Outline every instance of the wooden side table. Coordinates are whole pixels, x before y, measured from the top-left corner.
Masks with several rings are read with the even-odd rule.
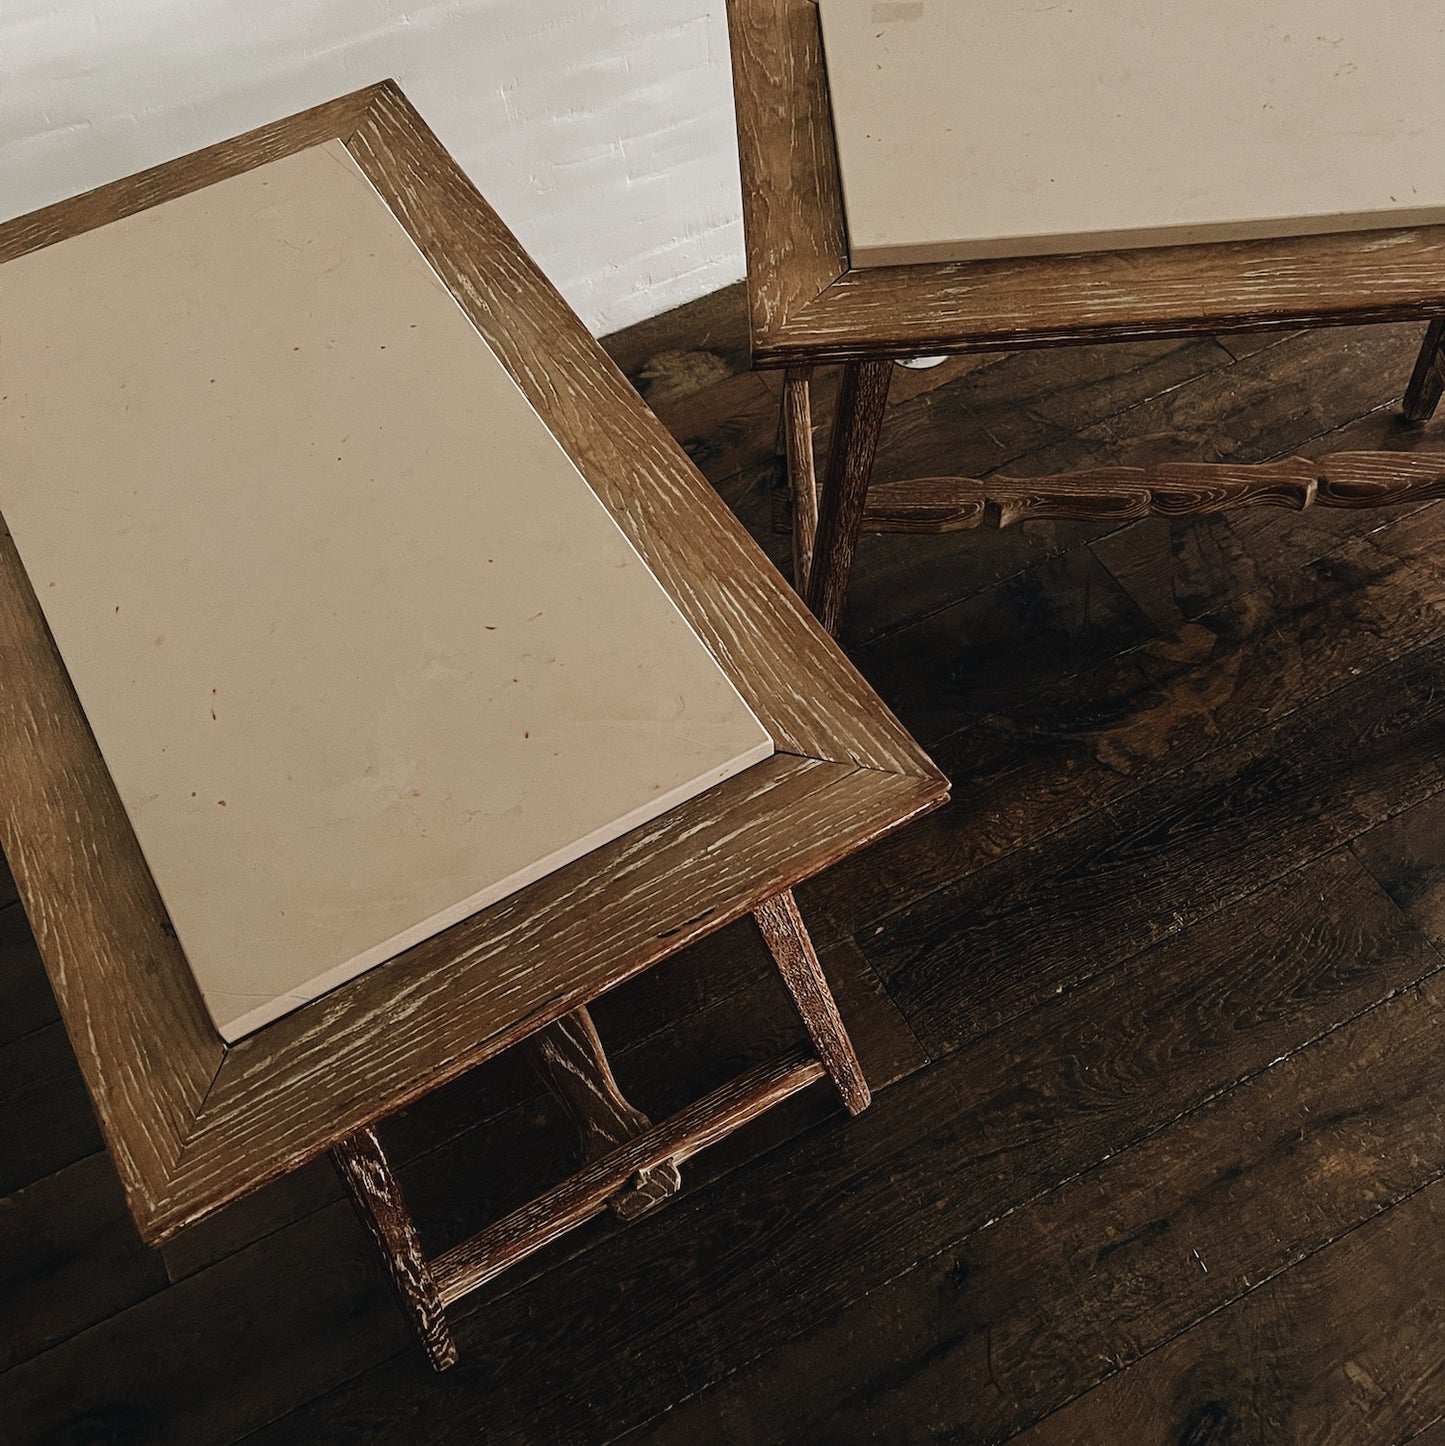
[[[1417,320],[1430,322],[1404,401],[1405,416],[1419,422],[1433,415],[1445,380],[1445,226],[1201,244],[1075,255],[854,267],[851,262],[816,0],[728,0],[743,188],[753,361],[760,368],[786,369],[781,416],[793,510],[794,582],[829,632],[837,632],[858,537],[864,531],[931,533],[1044,517],[1095,520],[1208,513],[1239,505],[1368,507],[1445,495],[1445,457],[1362,452],[1259,466],[1169,464],[1153,469],[1118,468],[1034,479],[929,478],[869,485],[895,361],[912,357],[1243,331]],[[811,437],[810,377],[824,363],[844,364],[824,474],[819,487]],[[886,6],[890,19],[906,20],[914,6]]]
[[[138,1230],[153,1245],[328,1149],[382,1254],[410,1323],[437,1369],[456,1360],[445,1308],[532,1251],[607,1207],[634,1217],[678,1189],[680,1164],[783,1099],[827,1076],[852,1113],[867,1107],[869,1090],[790,891],[796,884],[946,799],[948,785],[827,638],[424,125],[390,81],[0,227],[2,263],[303,152],[340,143],[526,398],[772,740],[773,754],[310,1000],[228,1042],[216,1028],[46,620],[44,579],[27,574],[8,528],[0,533],[0,835]],[[754,917],[813,1044],[749,1071],[672,1118],[654,1125],[619,1092],[586,1006],[599,996],[745,913]],[[522,1044],[581,1129],[585,1167],[551,1191],[440,1257],[427,1258],[374,1124],[511,1045]]]

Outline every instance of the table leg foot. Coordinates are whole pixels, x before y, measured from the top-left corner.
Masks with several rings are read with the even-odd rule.
[[[399,1184],[374,1129],[365,1127],[332,1147],[331,1157],[362,1221],[377,1246],[406,1319],[435,1370],[441,1371],[457,1362],[457,1353],[433,1272],[421,1248],[414,1222],[405,1204]]]
[[[1445,319],[1437,319],[1431,323],[1428,329],[1404,398],[1403,411],[1407,420],[1418,423],[1428,421],[1433,415],[1445,389]]]
[[[817,1053],[850,1114],[858,1114],[870,1104],[871,1092],[850,1039],[847,1033],[791,890],[768,899],[753,912],[761,934],[771,953]]]
[[[624,1098],[617,1084],[589,1012],[584,1007],[551,1024],[524,1043],[532,1067],[580,1130],[583,1164],[589,1164],[652,1128],[652,1121]],[[615,1214],[626,1221],[642,1215],[679,1190],[682,1179],[675,1163],[664,1161],[640,1172],[608,1202]]]

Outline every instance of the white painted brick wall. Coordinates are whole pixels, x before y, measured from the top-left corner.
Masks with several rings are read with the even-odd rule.
[[[594,331],[602,335],[729,284],[743,274],[739,193],[723,0],[216,0],[0,0],[0,218],[9,218],[390,75],[395,77],[453,154]]]

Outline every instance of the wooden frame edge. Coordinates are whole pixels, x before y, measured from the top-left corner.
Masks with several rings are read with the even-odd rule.
[[[787,333],[793,318],[849,271],[838,167],[829,110],[816,0],[726,0],[743,201],[750,331],[755,366],[773,336]],[[743,121],[745,104],[767,112],[787,135],[787,144],[776,148]],[[822,167],[817,164],[820,144],[826,153]]]
[[[1439,285],[1434,299],[1399,298],[1375,302],[1363,297],[1313,309],[1303,305],[1277,312],[1224,308],[1207,315],[1161,314],[1151,319],[1110,319],[1053,325],[1009,325],[1004,317],[985,328],[905,323],[893,332],[880,317],[897,316],[904,290],[931,290],[938,297],[969,291],[999,268],[1046,271],[1077,260],[1077,291],[1097,284],[1098,257],[1124,256],[1123,269],[1135,270],[1149,250],[980,262],[920,263],[897,267],[853,267],[848,253],[845,217],[816,0],[727,0],[742,174],[753,365],[765,369],[940,354],[959,354],[1245,332],[1429,321],[1445,316],[1445,226],[1367,233],[1372,236],[1437,234],[1441,244]],[[1272,262],[1288,270],[1301,246],[1326,259],[1358,232],[1314,236],[1153,248],[1158,252],[1180,253],[1180,275],[1191,272],[1191,257],[1217,256],[1222,246],[1248,250],[1242,266],[1255,269]],[[764,123],[772,136],[784,135],[791,172],[768,160]],[[796,172],[803,159],[821,173],[815,185],[800,184]],[[813,266],[797,265],[797,255],[813,251]]]

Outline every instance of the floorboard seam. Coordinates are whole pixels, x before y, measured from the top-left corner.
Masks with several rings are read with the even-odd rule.
[[[1003,1439],[1012,1440],[1088,1396],[1112,1380],[1220,1314],[1233,1308],[1279,1278],[1379,1220],[1425,1191],[1445,1182],[1445,1168],[1420,1182],[1404,1194],[1372,1212],[1324,1242],[1306,1251],[1288,1264],[1269,1273],[1229,1300],[1210,1308],[1191,1322],[1143,1351],[1125,1364],[1105,1374],[1083,1391],[1079,1391]]]
[[[1316,706],[1343,689],[1360,684],[1383,670],[1397,666],[1420,651],[1439,645],[1439,637],[1386,660],[1368,670],[1342,679],[1333,687],[1312,695],[1284,712],[1257,726],[1225,737],[1215,746],[1191,757],[1177,767],[1146,777],[1137,787],[1120,794],[1101,807],[1031,835],[1014,847],[989,859],[979,867],[967,870],[914,897],[906,903],[870,919],[851,932],[861,950],[864,931],[873,932],[945,889],[953,887],[964,880],[984,875],[1025,848],[1044,842],[1085,823],[1097,813],[1135,797],[1147,788],[1163,785],[1186,770],[1205,762],[1225,750],[1276,728],[1305,709]],[[1007,718],[1005,713],[986,714],[970,726],[976,728],[979,722]],[[1405,810],[1401,809],[1384,815],[1368,828],[1374,828]],[[953,739],[967,732],[967,728],[948,736]],[[1131,650],[1116,655],[1116,659],[1128,657]],[[1283,878],[1296,870],[1291,869],[1275,877]],[[1333,852],[1337,846],[1333,846],[1324,853]]]
[[[970,1228],[956,1238],[868,1288],[851,1301],[829,1312],[828,1319],[834,1319],[870,1295],[887,1288],[958,1248],[964,1242],[1022,1210],[1034,1205],[1072,1183],[1086,1178],[1111,1161],[1119,1159],[1232,1092],[1262,1077],[1271,1069],[1317,1046],[1341,1030],[1349,1028],[1445,972],[1445,959],[1431,944],[1429,952],[1439,963],[1410,982],[1394,988],[1377,1000],[1261,1066],[1207,1092],[1188,1107],[1179,1111],[1087,1165],[1065,1175],[1046,1188],[1032,1193],[1008,1208]],[[665,1416],[671,1409],[721,1384],[800,1338],[816,1323],[810,1324],[742,1362],[699,1389],[678,1397],[667,1409],[633,1425],[620,1435],[609,1439],[605,1446],[624,1439]],[[1250,1290],[1212,1309],[1168,1338],[1172,1340],[1259,1287],[1300,1262],[1296,1261],[1256,1283]],[[1368,1219],[1374,1219],[1445,1176],[1443,1169],[1406,1195],[1377,1211]],[[1359,1222],[1299,1259],[1307,1259],[1355,1230],[1369,1220]],[[1078,1399],[1119,1372],[1115,1371],[1069,1399]],[[1167,1344],[1166,1339],[1135,1359],[1140,1359]],[[1049,1415],[1069,1404],[1066,1400],[1045,1415]],[[1407,920],[1411,932],[1419,936],[1419,931]]]

